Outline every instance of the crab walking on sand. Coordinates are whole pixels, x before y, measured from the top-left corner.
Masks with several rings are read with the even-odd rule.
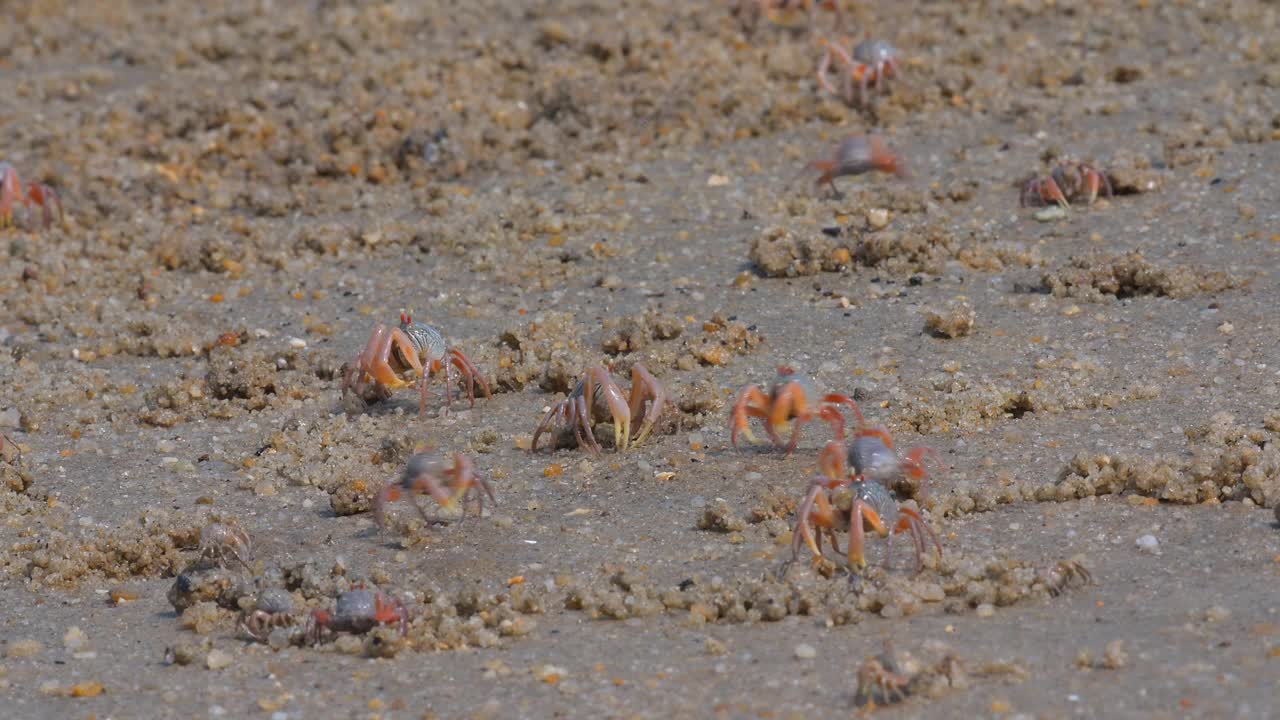
[[[861,414],[853,400],[844,394],[819,394],[811,380],[799,374],[791,367],[779,366],[775,377],[766,391],[759,386],[750,386],[741,390],[731,415],[731,442],[737,449],[739,432],[745,434],[748,440],[755,442],[750,430],[749,417],[762,419],[768,436],[775,447],[785,448],[788,454],[794,451],[798,443],[801,427],[816,417],[831,423],[838,437],[842,437],[845,420],[839,408],[847,404],[860,419]],[[780,433],[791,422],[791,438],[784,446]]]
[[[902,159],[892,151],[881,137],[874,135],[850,135],[839,143],[828,158],[815,160],[807,164],[805,170],[818,170],[821,174],[816,181],[817,185],[828,185],[835,196],[841,195],[834,183],[835,178],[859,175],[874,171],[894,174],[900,177],[908,177],[909,174]]]
[[[563,428],[572,428],[579,447],[584,447],[598,454],[600,447],[594,436],[593,423],[598,422],[613,422],[615,449],[621,451],[644,440],[654,428],[667,402],[667,394],[664,386],[639,362],[632,366],[632,379],[629,397],[624,394],[608,370],[600,366],[590,367],[567,397],[548,411],[535,430],[530,449],[536,452],[539,438],[543,433]],[[638,424],[634,434],[632,428],[633,424]]]
[[[427,523],[432,521],[418,500],[419,495],[428,495],[444,508],[453,508],[461,502],[465,518],[465,504],[470,497],[476,499],[478,516],[483,514],[483,496],[487,495],[496,505],[496,498],[488,481],[476,472],[470,460],[460,453],[453,455],[453,465],[446,465],[444,460],[431,453],[419,453],[409,459],[399,480],[389,484],[380,491],[373,504],[374,518],[379,527],[385,527],[387,506],[408,494],[420,514]]]
[[[446,409],[451,404],[452,390],[457,380],[456,371],[465,383],[471,406],[475,400],[475,384],[479,384],[486,398],[491,396],[489,386],[470,359],[457,348],[449,347],[441,332],[430,325],[414,322],[409,314],[401,312],[399,327],[377,324],[363,351],[349,363],[342,382],[343,395],[351,388],[361,395],[371,384],[382,398],[389,397],[391,391],[412,385],[416,379],[420,387],[420,416],[426,412],[428,378],[444,369],[446,375],[445,386]]]

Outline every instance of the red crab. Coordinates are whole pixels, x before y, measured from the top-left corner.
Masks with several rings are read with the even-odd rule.
[[[641,442],[653,429],[667,402],[665,386],[637,362],[632,368],[632,379],[629,397],[624,394],[608,370],[599,366],[589,368],[579,382],[564,400],[550,409],[536,428],[531,443],[531,450],[536,452],[539,438],[545,432],[563,427],[572,427],[579,447],[585,447],[597,454],[601,450],[593,432],[593,422],[613,420],[615,450],[625,450],[632,444]],[[632,423],[640,423],[633,438]]]
[[[342,385],[343,394],[350,388],[362,395],[371,382],[381,397],[388,397],[391,391],[412,385],[416,379],[420,387],[420,415],[425,414],[428,379],[443,369],[446,375],[445,388],[446,408],[450,405],[457,372],[465,383],[470,401],[474,405],[476,383],[487,397],[491,396],[489,386],[471,360],[457,348],[449,347],[441,333],[434,327],[413,321],[411,315],[401,312],[399,327],[378,324],[362,352],[347,366]]]
[[[822,557],[821,538],[825,531],[833,548],[839,553],[836,531],[848,531],[850,535],[847,551],[849,567],[855,571],[865,568],[865,533],[869,528],[882,538],[906,532],[910,535],[916,552],[917,572],[923,569],[923,558],[927,547],[926,540],[932,541],[940,560],[942,552],[939,538],[915,509],[900,506],[887,486],[857,473],[850,473],[845,458],[853,454],[841,440],[829,442],[818,461],[823,474],[814,478],[797,512],[797,522],[793,534],[793,556],[798,558],[801,545],[806,544],[816,557]],[[886,567],[892,563],[892,545],[890,541],[886,555]]]
[[[1090,164],[1068,159],[1057,164],[1048,175],[1037,177],[1027,181],[1023,187],[1020,198],[1020,205],[1045,205],[1056,203],[1064,208],[1070,207],[1070,201],[1084,202],[1087,206],[1093,204],[1101,190],[1110,199],[1113,195],[1112,186],[1106,175]]]
[[[399,500],[407,493],[411,497],[424,520],[432,521],[417,500],[418,495],[428,495],[443,507],[451,508],[463,502],[463,514],[465,518],[465,502],[474,496],[478,506],[478,514],[483,514],[483,496],[477,493],[477,488],[496,503],[496,498],[487,480],[476,473],[470,459],[459,453],[454,455],[453,466],[446,466],[443,460],[430,453],[419,453],[409,459],[399,481],[390,483],[379,492],[373,504],[374,519],[380,527],[385,526],[386,505]]]
[[[757,386],[750,386],[741,391],[734,406],[731,417],[731,441],[736,449],[739,431],[744,433],[749,441],[755,442],[749,427],[749,417],[763,418],[766,432],[775,447],[785,447],[788,454],[797,448],[801,426],[817,417],[830,422],[840,438],[843,434],[844,418],[839,409],[839,405],[847,405],[861,417],[856,405],[852,399],[842,394],[819,395],[811,380],[798,374],[792,367],[778,366],[776,377],[766,391]],[[780,433],[790,420],[792,424],[790,441],[784,446]]]
[[[306,628],[306,636],[313,645],[318,644],[326,631],[363,634],[377,626],[394,623],[398,625],[402,636],[407,634],[409,611],[399,599],[376,590],[370,590],[362,586],[339,594],[333,613],[322,609],[315,609],[309,615]]]
[[[874,135],[849,135],[837,145],[829,158],[816,160],[809,163],[805,168],[820,171],[821,175],[816,180],[817,185],[829,185],[833,195],[838,197],[840,194],[834,183],[835,178],[860,175],[873,171],[893,174],[904,178],[910,176],[901,157],[891,150],[881,137]]]
[[[40,224],[44,227],[51,227],[55,220],[61,222],[64,217],[59,195],[49,186],[39,183],[30,183],[24,193],[19,176],[15,168],[7,162],[0,161],[0,229],[15,224],[21,227],[30,228]],[[40,208],[39,222],[37,223],[34,208]],[[15,215],[15,208],[20,212]]]

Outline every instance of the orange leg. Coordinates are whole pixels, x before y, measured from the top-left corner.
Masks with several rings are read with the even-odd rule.
[[[749,426],[748,417],[767,418],[766,409],[769,405],[769,400],[758,387],[752,386],[743,390],[735,403],[731,418],[731,441],[736,450],[738,446],[737,438],[739,432],[745,434],[748,440],[754,443],[755,439],[750,430]]]
[[[859,498],[855,498],[850,509],[850,539],[847,556],[851,569],[860,570],[866,568],[865,551],[865,537],[864,520],[879,536],[884,537],[889,534],[879,515],[874,509]]]

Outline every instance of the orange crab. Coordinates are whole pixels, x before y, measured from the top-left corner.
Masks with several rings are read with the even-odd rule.
[[[868,97],[868,88],[873,88],[875,92],[881,92],[885,87],[885,81],[897,77],[901,74],[897,48],[887,42],[869,38],[847,50],[842,46],[823,38],[818,41],[825,51],[817,67],[817,80],[821,88],[830,94],[841,95],[850,107],[866,107]],[[837,77],[842,78],[842,92],[835,87],[827,77],[834,67]],[[854,89],[858,91],[855,99]]]
[[[1094,203],[1100,191],[1108,198],[1113,196],[1112,186],[1106,174],[1087,163],[1068,159],[1057,164],[1048,175],[1033,178],[1024,184],[1020,198],[1020,205],[1045,205],[1055,203],[1064,208],[1069,208],[1071,200],[1082,201],[1088,206]]]
[[[828,185],[834,197],[839,197],[840,193],[834,182],[835,178],[860,175],[873,171],[893,174],[903,178],[909,177],[909,173],[902,158],[892,150],[881,137],[874,135],[850,135],[840,142],[834,149],[830,157],[811,161],[804,169],[820,171],[821,175],[816,180],[817,185]]]
[[[63,218],[63,211],[59,196],[51,187],[40,183],[30,183],[24,193],[21,181],[15,168],[7,162],[0,161],[0,229],[15,224],[21,227],[30,228],[39,224],[46,228],[54,224],[55,219],[60,223]],[[38,222],[33,208],[41,208]],[[15,208],[20,212],[15,216]]]
[[[613,419],[615,450],[626,450],[631,444],[641,442],[653,429],[667,401],[667,394],[664,386],[639,362],[632,366],[632,383],[628,400],[608,370],[599,366],[589,368],[579,382],[564,400],[550,409],[536,428],[531,443],[531,450],[536,452],[539,438],[544,433],[559,427],[569,427],[573,429],[579,447],[586,447],[594,453],[601,452],[592,428],[594,422]],[[639,423],[639,428],[633,438],[632,423]]]
[[[818,461],[823,474],[811,480],[808,492],[798,509],[796,526],[793,532],[793,557],[798,558],[801,545],[807,545],[815,557],[822,557],[821,538],[825,532],[836,552],[840,552],[835,532],[848,531],[850,536],[846,553],[851,570],[865,569],[865,532],[870,529],[883,538],[906,532],[910,535],[916,552],[917,572],[923,569],[923,559],[927,546],[926,540],[931,540],[941,560],[942,548],[937,535],[918,512],[912,508],[900,506],[887,485],[855,472],[849,472],[846,457],[852,454],[843,441],[838,440],[828,443]],[[892,562],[892,544],[891,540],[886,555],[886,567]]]
[[[846,395],[838,394],[819,395],[809,378],[798,375],[792,367],[779,366],[776,375],[767,392],[756,386],[748,386],[739,395],[731,414],[731,441],[734,447],[738,447],[737,439],[740,432],[744,433],[750,442],[756,441],[749,428],[749,417],[763,418],[766,431],[775,447],[784,447],[779,431],[785,428],[788,421],[792,423],[790,440],[785,446],[788,455],[797,447],[801,426],[817,417],[832,423],[838,437],[842,436],[845,419],[839,409],[839,405],[847,405],[861,418],[855,402]]]
[[[387,504],[400,500],[407,492],[425,521],[431,521],[423,507],[417,501],[417,495],[428,495],[443,507],[450,509],[462,503],[465,518],[465,502],[473,496],[477,502],[477,515],[483,515],[483,495],[487,495],[492,502],[497,503],[493,491],[487,480],[476,472],[470,460],[460,453],[454,455],[452,466],[445,467],[444,461],[430,453],[419,453],[409,459],[399,481],[390,483],[381,490],[374,500],[373,511],[375,522],[381,527],[385,526]]]
[[[399,327],[390,327],[380,323],[375,328],[363,351],[347,366],[342,385],[343,395],[350,389],[362,396],[372,383],[378,397],[384,399],[394,390],[412,385],[416,378],[420,387],[420,416],[426,413],[428,379],[443,369],[446,375],[445,388],[446,410],[450,404],[458,372],[465,383],[472,407],[475,400],[475,387],[478,382],[486,398],[491,397],[489,386],[471,360],[459,350],[448,346],[442,334],[434,327],[413,321],[409,314],[401,312]]]

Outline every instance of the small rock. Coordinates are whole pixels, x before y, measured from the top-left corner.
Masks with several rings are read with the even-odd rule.
[[[989,603],[981,603],[976,607],[975,611],[978,617],[985,618],[993,616],[995,612],[995,608],[993,604]]]
[[[1150,533],[1137,538],[1135,543],[1139,550],[1145,552],[1154,554],[1159,552],[1159,543],[1156,537]]]
[[[884,228],[889,224],[890,219],[889,210],[882,208],[873,208],[866,211],[866,219],[870,227],[877,230]]]
[[[1231,614],[1230,610],[1222,606],[1215,605],[1208,608],[1205,612],[1205,618],[1208,622],[1213,623],[1223,622],[1229,618]]]
[[[704,645],[704,649],[707,654],[717,656],[721,656],[727,654],[727,647],[723,642],[715,638],[708,637],[705,641]]]
[[[1109,643],[1105,648],[1102,663],[1103,667],[1107,669],[1118,669],[1124,667],[1127,663],[1128,657],[1127,653],[1123,650],[1123,640],[1117,639]]]
[[[1055,221],[1066,217],[1066,211],[1060,205],[1052,205],[1034,213],[1034,218],[1038,221],[1044,223]]]
[[[806,643],[801,644],[796,646],[794,650],[795,657],[798,659],[805,660],[816,658],[817,653],[816,649],[811,645]]]
[[[22,639],[11,642],[7,647],[5,653],[6,657],[13,658],[23,658],[32,657],[39,654],[43,651],[43,645],[39,641],[32,639]]]
[[[70,651],[75,652],[85,648],[88,643],[87,635],[77,626],[71,626],[66,632],[63,637],[64,648]]]
[[[229,653],[220,649],[215,648],[209,652],[205,659],[207,668],[211,670],[219,670],[227,667],[234,663],[234,657]]]

